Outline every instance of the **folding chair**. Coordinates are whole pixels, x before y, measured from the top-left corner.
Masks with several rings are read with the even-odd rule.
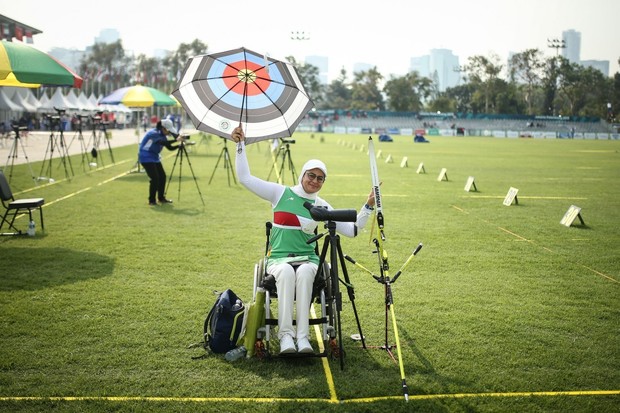
[[[29,221],[32,221],[32,211],[38,209],[40,214],[41,229],[44,230],[44,225],[42,207],[45,201],[41,198],[15,199],[11,190],[8,182],[3,172],[0,170],[0,198],[5,209],[5,213],[2,217],[2,221],[0,224],[0,231],[6,222],[10,230],[11,229],[15,232],[4,233],[0,233],[0,235],[23,235],[25,233],[15,227],[14,222],[18,214],[19,214],[23,211],[27,211],[29,216]]]

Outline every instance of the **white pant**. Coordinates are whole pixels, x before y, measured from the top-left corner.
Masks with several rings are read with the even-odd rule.
[[[309,328],[310,308],[312,297],[314,279],[318,269],[317,265],[313,263],[304,263],[295,268],[288,263],[271,265],[268,268],[268,273],[273,274],[276,281],[278,300],[278,338],[282,338],[285,334],[298,339],[305,338],[310,338],[309,333]],[[293,315],[294,303],[296,303],[296,318],[297,332],[293,326]]]

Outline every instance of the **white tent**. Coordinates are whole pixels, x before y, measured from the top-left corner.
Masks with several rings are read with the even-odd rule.
[[[65,109],[69,108],[71,104],[66,100],[62,94],[61,89],[57,88],[54,94],[51,96],[50,101],[52,108],[52,110],[59,109]]]
[[[94,111],[98,109],[97,106],[92,104],[84,92],[83,91],[79,94],[78,98],[78,102],[82,111]]]
[[[20,112],[24,110],[20,106],[15,103],[6,95],[5,91],[0,88],[0,110],[5,111]]]
[[[39,106],[37,110],[38,112],[45,113],[49,113],[54,111],[53,105],[50,100],[48,96],[44,93],[39,100]]]
[[[104,110],[104,109],[99,107],[97,98],[94,94],[92,92],[88,99],[91,104],[94,108],[97,108],[94,110]]]
[[[28,90],[26,97],[27,102],[34,106],[38,109],[40,107],[40,103],[38,99],[36,97],[34,93],[30,90]]]
[[[67,101],[66,109],[76,110],[80,110],[83,108],[81,108],[79,103],[78,98],[73,89],[72,89],[64,96],[66,103]]]
[[[29,103],[25,97],[18,91],[16,91],[13,96],[11,100],[12,100],[12,102],[19,106],[21,111],[24,111],[29,113],[33,113],[37,111],[37,107]]]

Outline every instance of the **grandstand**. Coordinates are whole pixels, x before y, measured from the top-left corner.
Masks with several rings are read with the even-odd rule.
[[[509,115],[491,115],[477,114],[413,112],[408,113],[384,112],[341,111],[317,111],[302,121],[298,130],[331,133],[360,133],[404,135],[411,136],[417,133],[440,136],[482,136],[515,137],[572,138],[601,139],[620,139],[617,125],[612,125],[598,118]]]

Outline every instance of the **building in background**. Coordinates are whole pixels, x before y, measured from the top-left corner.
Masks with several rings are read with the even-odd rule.
[[[598,70],[602,72],[605,77],[609,77],[610,63],[609,61],[603,60],[582,60],[581,65],[585,67],[590,67]]]
[[[420,56],[411,58],[410,63],[410,71],[417,71],[420,76],[427,77],[434,81],[437,85],[439,91],[444,91],[448,88],[458,86],[460,81],[459,64],[459,58],[448,49],[431,49],[429,55]]]
[[[306,56],[305,63],[312,65],[318,68],[319,73],[318,74],[319,82],[324,85],[328,85],[328,69],[329,71],[328,58],[325,56]]]
[[[562,50],[562,56],[571,62],[579,64],[581,60],[580,58],[581,40],[581,33],[572,29],[570,29],[562,32],[562,39],[565,46]]]
[[[367,63],[357,62],[359,63],[355,63],[353,67],[353,74],[362,72],[367,71],[375,67],[375,65]]]
[[[102,29],[97,37],[94,38],[94,43],[98,43],[109,44],[116,42],[120,39],[120,34],[117,29],[110,28]]]
[[[3,15],[0,15],[0,40],[13,41],[13,39],[26,43],[34,44],[33,36],[42,33],[42,31],[18,21],[15,20]]]

